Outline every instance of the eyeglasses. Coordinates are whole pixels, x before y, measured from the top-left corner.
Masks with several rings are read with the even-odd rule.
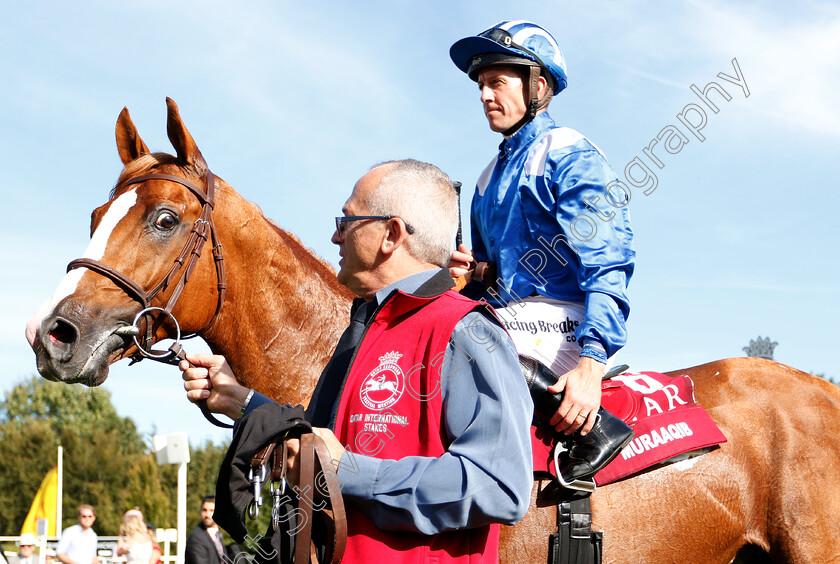
[[[352,221],[369,220],[379,220],[402,219],[397,216],[341,216],[335,217],[336,227],[336,234],[343,235],[345,228],[344,224]],[[414,234],[415,229],[403,220],[407,231],[410,234]]]

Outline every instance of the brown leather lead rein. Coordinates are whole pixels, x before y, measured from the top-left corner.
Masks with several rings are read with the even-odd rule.
[[[333,469],[331,457],[324,440],[308,431],[300,436],[299,462],[300,468],[300,483],[295,490],[298,494],[298,508],[295,512],[301,524],[295,536],[295,547],[294,564],[337,564],[341,562],[346,548],[347,538],[347,527],[346,516],[337,475]],[[269,474],[272,485],[272,495],[275,499],[272,517],[272,527],[275,532],[281,519],[275,513],[280,506],[279,497],[285,494],[288,451],[285,438],[280,441],[268,444],[254,456],[251,463],[251,476]],[[314,517],[313,510],[321,512],[329,536],[325,540],[324,562],[319,562],[315,543],[312,538],[313,521]],[[255,489],[255,498],[248,510],[249,516],[254,520],[258,513],[257,507],[261,505],[260,492],[262,480],[258,480]],[[280,482],[279,494],[274,491],[274,482]]]
[[[142,305],[141,316],[146,319],[145,333],[139,342],[135,339],[138,351],[132,358],[132,364],[146,358],[174,365],[185,358],[179,339],[162,355],[149,352],[146,347],[151,347],[154,337],[155,322],[150,311],[159,310],[174,320],[172,311],[199,260],[205,242],[211,238],[217,280],[218,296],[216,309],[209,323],[199,331],[182,338],[190,338],[204,333],[212,327],[219,315],[224,301],[226,285],[222,248],[213,220],[212,213],[215,202],[215,176],[208,170],[206,174],[206,191],[179,176],[158,173],[151,173],[126,180],[124,186],[143,183],[149,180],[164,180],[177,183],[187,188],[198,198],[202,205],[201,212],[192,229],[182,250],[167,273],[157,285],[147,292],[122,272],[95,259],[81,258],[68,263],[67,272],[76,268],[87,268],[109,279]],[[167,289],[177,278],[177,284],[164,308],[151,308],[151,301],[157,294]],[[233,426],[220,421],[212,415],[206,405],[206,401],[202,400],[197,404],[207,420],[217,426],[229,428]]]

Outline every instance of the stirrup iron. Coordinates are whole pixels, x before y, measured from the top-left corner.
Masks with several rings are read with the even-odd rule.
[[[595,491],[597,486],[594,480],[594,477],[589,480],[572,480],[571,482],[567,482],[562,475],[559,465],[559,458],[562,453],[569,451],[558,441],[555,445],[553,457],[553,463],[557,479],[561,486],[567,489],[591,493]]]

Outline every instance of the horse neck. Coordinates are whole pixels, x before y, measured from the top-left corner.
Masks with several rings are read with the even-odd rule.
[[[306,403],[349,318],[350,292],[337,282],[334,270],[293,236],[268,220],[257,206],[246,201],[228,188],[220,197],[215,220],[224,251],[227,285],[226,298],[219,317],[204,337],[213,351],[226,357],[239,381],[280,403]]]

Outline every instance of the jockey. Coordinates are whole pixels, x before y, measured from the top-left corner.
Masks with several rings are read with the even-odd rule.
[[[608,464],[633,436],[629,427],[600,407],[601,383],[608,360],[626,343],[626,319],[630,310],[626,289],[635,265],[628,208],[629,194],[618,182],[603,153],[581,133],[555,124],[547,109],[552,97],[567,86],[566,62],[554,38],[543,28],[528,21],[504,21],[479,34],[453,43],[449,54],[457,67],[478,83],[484,112],[492,130],[504,136],[498,152],[479,177],[471,207],[472,251],[463,245],[451,255],[450,272],[454,277],[464,276],[470,281],[463,293],[494,304],[520,355],[539,362],[550,394],[564,394],[559,408],[543,415],[556,430],[571,436],[573,445],[560,471],[567,482],[589,477]],[[543,403],[534,395],[537,407]]]

